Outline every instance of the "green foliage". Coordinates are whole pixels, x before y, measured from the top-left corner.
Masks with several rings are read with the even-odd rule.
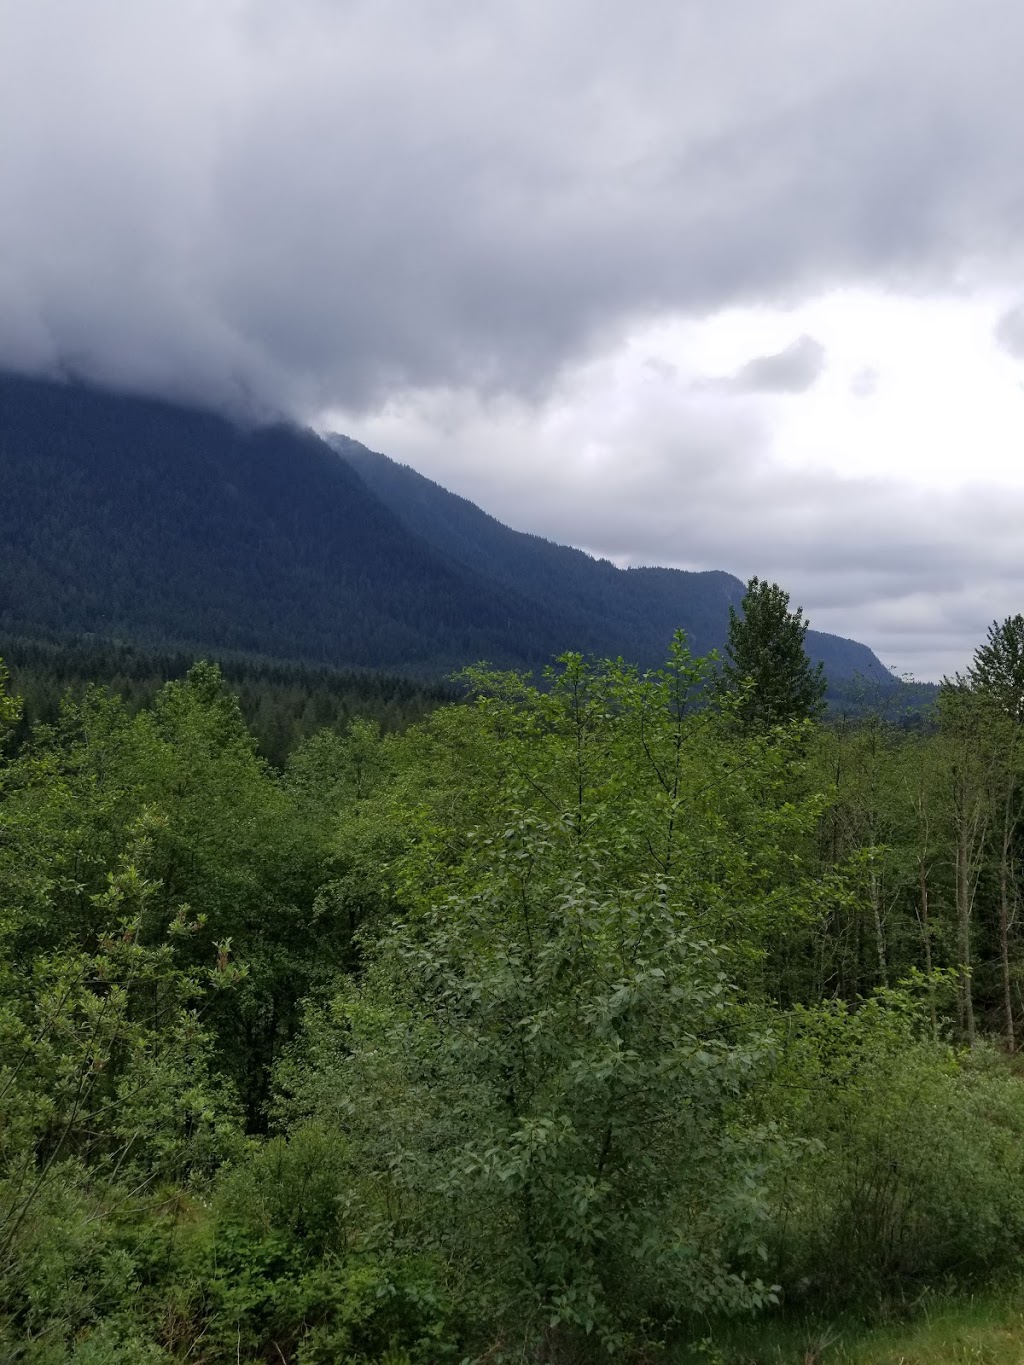
[[[515,678],[477,673],[479,703],[431,725],[433,743],[476,759],[465,805],[441,785],[414,814],[415,839],[394,858],[393,880],[412,912],[370,943],[364,976],[310,1022],[305,1043],[279,1077],[292,1098],[282,1112],[305,1112],[348,1133],[359,1167],[384,1188],[396,1239],[431,1246],[454,1267],[475,1320],[490,1323],[492,1348],[517,1358],[543,1342],[591,1334],[608,1349],[665,1328],[685,1309],[752,1306],[771,1299],[771,1286],[730,1266],[738,1247],[754,1262],[765,1231],[759,1189],[782,1144],[773,1128],[743,1126],[743,1098],[771,1056],[771,1037],[752,1029],[710,934],[735,929],[729,957],[746,970],[785,920],[813,913],[817,888],[803,885],[795,853],[817,813],[813,802],[797,807],[781,798],[784,747],[739,738],[700,702],[710,671],[677,640],[667,667],[652,676],[567,655],[544,693]],[[387,1096],[381,1109],[366,1109],[365,1094]],[[737,835],[744,840],[744,858],[733,857]]]
[[[855,1310],[837,1312],[834,1307],[779,1314],[753,1321],[736,1320],[705,1326],[697,1340],[681,1343],[667,1358],[677,1365],[753,1365],[765,1361],[775,1365],[1019,1365],[1024,1337],[1024,1306],[1019,1285],[1011,1275],[1005,1285],[998,1283],[986,1291],[958,1292],[954,1286],[942,1291],[916,1293],[913,1301],[893,1307],[892,1311],[869,1316]]]
[[[305,1365],[333,1365],[337,1362],[389,1359],[429,1365],[450,1357],[450,1310],[438,1266],[422,1255],[396,1256],[360,1223],[358,1196],[345,1140],[316,1126],[298,1127],[287,1140],[276,1137],[220,1182],[207,1214],[181,1243],[177,1312],[191,1339],[202,1342],[210,1360],[239,1355],[244,1359],[284,1358]]]
[[[10,677],[8,670],[0,659],[0,744],[6,739],[8,733],[17,723],[20,718],[21,706],[18,699],[10,695],[8,688]]]
[[[242,1091],[249,1127],[260,1127],[268,1072],[279,1044],[296,1025],[299,998],[346,953],[344,940],[334,954],[302,934],[323,878],[326,832],[303,828],[301,808],[258,754],[238,709],[215,666],[197,664],[183,680],[167,684],[149,709],[134,715],[99,688],[65,704],[58,727],[41,731],[35,744],[24,748],[7,770],[0,867],[7,872],[11,950],[21,963],[72,942],[91,950],[101,929],[97,897],[136,829],[146,828],[150,874],[160,887],[149,897],[142,931],[149,935],[185,904],[200,930],[175,944],[176,961],[193,968],[217,951],[245,962],[247,970],[232,992],[210,1001],[206,1019],[216,1038],[220,1057]]]
[[[781,725],[818,716],[823,709],[826,685],[822,663],[812,666],[804,648],[809,624],[803,619],[802,608],[789,609],[789,596],[780,586],[754,577],[748,582],[740,613],[730,606],[728,641],[722,675],[722,688],[737,699],[736,717],[748,732],[763,731]]]
[[[217,661],[224,679],[233,692],[260,754],[281,769],[298,744],[323,730],[342,732],[355,720],[374,719],[384,731],[401,731],[457,697],[451,686],[387,674],[280,663],[257,658],[224,655]],[[59,645],[33,639],[4,637],[0,644],[22,701],[22,718],[15,730],[15,741],[29,737],[30,725],[53,724],[59,720],[62,701],[69,692],[79,701],[90,686],[102,685],[120,698],[130,714],[149,707],[166,683],[182,681],[195,661],[194,654],[160,652],[92,639]]]
[[[417,903],[487,875],[506,829],[523,815],[536,822],[550,848],[545,864],[571,875],[588,864],[589,850],[599,851],[586,876],[599,866],[601,887],[613,891],[664,878],[673,904],[729,957],[731,970],[754,983],[767,945],[780,930],[816,915],[822,887],[805,876],[801,859],[822,806],[817,793],[791,790],[794,766],[799,766],[800,735],[793,733],[775,742],[739,735],[727,716],[704,704],[714,675],[714,662],[692,658],[678,634],[665,667],[645,675],[619,662],[590,663],[566,654],[541,691],[515,675],[470,674],[479,696],[475,708],[443,712],[427,727],[429,746],[420,756],[428,766],[434,783],[425,782],[419,762],[414,770],[414,792],[403,786],[403,799],[414,803],[416,837],[391,867],[402,897]],[[408,816],[394,811],[393,817],[409,825]]]
[[[654,1318],[673,1318],[674,1305],[736,1307],[764,1302],[770,1291],[729,1271],[725,1252],[737,1240],[754,1246],[762,1233],[756,1188],[776,1141],[771,1134],[734,1130],[737,1102],[764,1063],[769,1041],[748,1035],[711,949],[681,925],[657,882],[607,900],[579,880],[523,893],[522,863],[544,859],[544,846],[527,824],[509,832],[495,875],[471,896],[454,898],[383,941],[358,992],[341,998],[313,1029],[310,1052],[325,1059],[322,1073],[299,1086],[304,1104],[349,1132],[360,1170],[385,1184],[397,1238],[431,1246],[457,1265],[462,1293],[478,1320],[490,1323],[513,1354],[560,1330],[594,1331],[609,1346]],[[388,1098],[373,1112],[362,1100],[368,1092]]]
[[[1017,1264],[1024,1240],[1024,1089],[987,1047],[961,1056],[929,1039],[920,991],[913,995],[886,991],[853,1010],[837,1002],[793,1010],[772,1091],[771,1113],[812,1146],[785,1173],[774,1191],[775,1271],[791,1295],[857,1301],[891,1292],[897,1286],[940,1282],[945,1276],[974,1277]],[[952,976],[939,987],[956,985]]]
[[[28,724],[0,685],[7,747],[0,749],[0,1356],[41,1362],[399,1361],[651,1359],[674,1332],[785,1300],[819,1306],[905,1298],[947,1278],[1012,1273],[1024,1249],[1024,1104],[1013,1052],[1024,968],[1018,940],[1021,750],[1015,713],[979,675],[944,687],[935,730],[911,731],[877,717],[823,728],[809,719],[748,722],[753,683],[721,693],[716,661],[691,657],[680,634],[657,671],[566,654],[538,688],[526,676],[471,669],[471,702],[440,708],[400,734],[375,714],[311,734],[272,768],[219,668],[200,663],[143,699],[91,686],[67,696],[49,724]]]
[[[1024,616],[1017,614],[1005,619],[1002,623],[994,622],[988,629],[986,641],[976,649],[968,677],[972,686],[994,698],[999,706],[1019,723],[1024,720]]]
[[[387,1247],[360,1237],[344,1216],[344,1187],[338,1176],[336,1145],[311,1131],[298,1131],[288,1143],[278,1139],[232,1170],[204,1198],[168,1186],[149,1193],[97,1181],[78,1163],[64,1163],[34,1203],[15,1286],[9,1276],[0,1285],[0,1346],[6,1358],[60,1365],[70,1362],[196,1361],[209,1365],[228,1359],[249,1362],[282,1359],[301,1365],[338,1365],[370,1361],[426,1365],[457,1358],[452,1338],[453,1309],[445,1294],[439,1267],[422,1255],[396,1258]]]
[[[235,1099],[214,1067],[211,1045],[196,1008],[212,989],[228,987],[230,974],[213,967],[188,973],[175,965],[173,943],[196,929],[180,911],[160,943],[143,942],[143,926],[158,888],[132,861],[110,876],[108,888],[98,899],[105,925],[94,953],[68,946],[39,959],[29,977],[5,980],[0,1015],[0,1317],[5,1332],[40,1338],[45,1360],[55,1339],[63,1340],[109,1312],[116,1315],[119,1294],[126,1293],[135,1271],[109,1212],[155,1184],[187,1185],[205,1177],[241,1150]],[[141,862],[150,850],[142,838],[133,852]]]

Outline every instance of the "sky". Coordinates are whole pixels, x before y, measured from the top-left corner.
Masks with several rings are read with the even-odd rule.
[[[242,0],[0,0],[0,366],[199,402],[256,420],[283,413],[357,438],[469,497],[506,522],[626,563],[721,569],[779,580],[817,627],[865,641],[895,670],[930,679],[966,666],[990,623],[1024,607],[1024,6],[1008,0],[633,0]]]

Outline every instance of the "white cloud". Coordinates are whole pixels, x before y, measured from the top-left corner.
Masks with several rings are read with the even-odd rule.
[[[816,627],[862,638],[896,669],[934,678],[963,666],[991,620],[1019,609],[1024,595],[1019,529],[1024,517],[1024,404],[1019,371],[993,339],[993,322],[1003,306],[998,298],[911,298],[864,292],[826,295],[795,310],[730,310],[701,323],[681,319],[638,331],[628,344],[575,368],[544,404],[434,390],[401,395],[376,414],[332,413],[325,419],[478,502],[514,526],[574,543],[623,563],[662,563],[764,574],[782,581],[806,607]],[[817,384],[802,393],[737,386],[728,378],[801,328],[813,329],[827,358]],[[875,390],[858,394],[855,383],[868,370]]]

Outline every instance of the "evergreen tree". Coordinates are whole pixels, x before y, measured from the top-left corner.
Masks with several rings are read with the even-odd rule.
[[[9,674],[2,659],[0,659],[0,742],[6,735],[7,731],[14,728],[20,718],[21,710],[20,703],[17,697],[11,695],[8,690]]]
[[[1019,613],[1001,622],[993,622],[988,630],[986,642],[976,649],[968,677],[971,685],[995,701],[1018,723],[1024,720],[1024,617]]]
[[[826,681],[822,664],[812,665],[804,648],[808,626],[801,607],[789,610],[789,595],[778,585],[754,577],[749,580],[739,614],[731,605],[726,659],[722,671],[722,692],[736,698],[736,714],[744,730],[750,732],[816,716],[823,710]]]

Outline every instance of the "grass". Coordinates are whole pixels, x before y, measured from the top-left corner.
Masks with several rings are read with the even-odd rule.
[[[871,1325],[849,1317],[828,1322],[792,1319],[723,1327],[698,1344],[680,1348],[673,1358],[675,1365],[1024,1365],[1024,1286],[1014,1292],[961,1299],[933,1297],[923,1301],[909,1320]]]

